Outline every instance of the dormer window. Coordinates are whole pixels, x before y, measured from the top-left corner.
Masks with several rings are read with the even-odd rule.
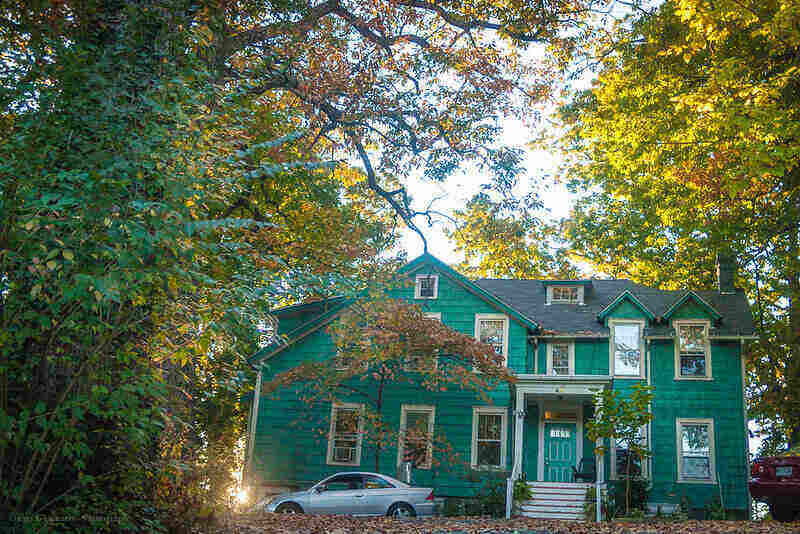
[[[573,286],[556,286],[552,288],[552,297],[551,302],[562,303],[578,303],[578,288]]]
[[[436,299],[438,296],[438,275],[424,275],[416,275],[415,292],[415,299]]]
[[[547,285],[547,304],[575,304],[582,305],[584,302],[584,287],[581,285]]]

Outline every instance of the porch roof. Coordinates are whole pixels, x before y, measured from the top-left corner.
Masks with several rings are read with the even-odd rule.
[[[518,395],[521,394],[526,395],[592,397],[600,390],[612,384],[613,378],[608,375],[575,375],[567,377],[561,376],[526,374],[516,375],[517,380],[514,386]]]

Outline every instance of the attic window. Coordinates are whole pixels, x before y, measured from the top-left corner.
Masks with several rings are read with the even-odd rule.
[[[582,286],[562,285],[553,285],[547,287],[547,304],[557,303],[576,304],[583,304],[584,289]]]
[[[436,299],[438,296],[438,275],[416,275],[415,294],[415,299]]]

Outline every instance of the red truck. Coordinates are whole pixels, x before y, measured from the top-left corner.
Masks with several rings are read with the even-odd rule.
[[[749,486],[750,494],[755,500],[767,502],[771,516],[778,521],[791,521],[800,517],[800,456],[787,456],[785,457],[766,457],[755,460],[752,465]]]

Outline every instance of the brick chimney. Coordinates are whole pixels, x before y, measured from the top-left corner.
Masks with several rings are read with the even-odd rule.
[[[736,263],[735,256],[730,252],[716,253],[716,278],[718,290],[721,294],[735,293],[734,280],[736,273]]]

